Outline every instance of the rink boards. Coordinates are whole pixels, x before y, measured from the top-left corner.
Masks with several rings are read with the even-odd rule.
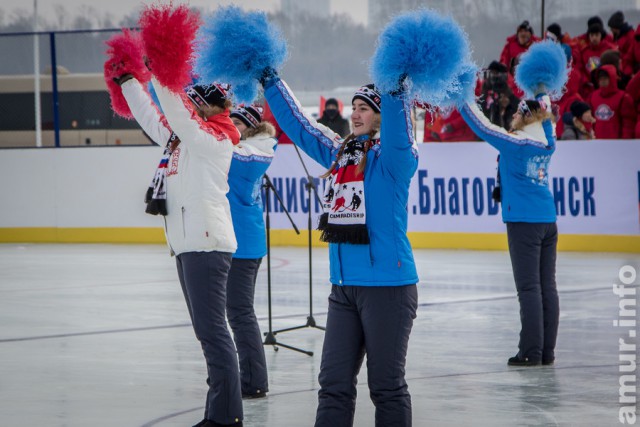
[[[143,197],[161,154],[159,147],[122,147],[81,147],[75,148],[5,149],[0,157],[0,176],[4,187],[3,208],[0,214],[0,242],[77,242],[164,243],[163,219],[145,214]],[[603,141],[560,141],[551,162],[549,176],[535,176],[547,181],[555,199],[560,235],[560,250],[640,252],[640,140]],[[484,143],[418,144],[419,160],[418,169],[411,184],[408,207],[408,233],[415,248],[506,249],[505,227],[501,219],[500,206],[490,198],[495,183],[497,150]],[[275,159],[268,173],[283,201],[283,206],[271,196],[270,215],[273,245],[306,245],[309,207],[314,228],[321,208],[313,196],[310,204],[308,198],[307,174],[293,146],[283,145],[278,148]],[[302,153],[302,160],[313,178],[325,170]],[[296,235],[285,213],[284,205],[302,234]],[[321,197],[324,183],[315,178]],[[537,171],[532,163],[530,172],[534,177]],[[315,245],[321,245],[315,235],[312,239]]]

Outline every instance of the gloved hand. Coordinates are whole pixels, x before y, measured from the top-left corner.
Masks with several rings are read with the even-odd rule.
[[[408,76],[407,73],[403,73],[399,78],[398,81],[397,88],[389,93],[394,96],[398,96],[402,95],[405,91],[406,90],[406,86],[405,82]]]
[[[122,76],[113,78],[113,81],[120,86],[127,81],[135,77],[132,74],[128,73],[127,74],[123,74]]]
[[[277,72],[274,68],[270,67],[267,67],[262,70],[262,71],[259,77],[258,75],[258,80],[263,87],[265,87],[268,82],[279,75],[278,74]]]
[[[543,93],[536,95],[536,99],[539,103],[541,107],[542,110],[547,111],[551,111],[552,105],[550,98],[547,94]]]

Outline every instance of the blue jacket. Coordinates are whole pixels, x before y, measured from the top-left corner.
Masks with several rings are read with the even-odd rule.
[[[330,283],[337,285],[368,286],[397,286],[417,284],[418,278],[411,247],[406,234],[408,217],[407,208],[410,182],[417,168],[418,156],[411,125],[409,110],[402,100],[390,95],[382,95],[380,144],[372,147],[368,154],[364,177],[366,220],[370,241],[369,245],[339,244],[329,243]],[[293,142],[324,167],[328,169],[333,163],[343,139],[328,128],[318,123],[304,112],[286,84],[277,77],[265,82],[265,97],[279,125]]]
[[[272,162],[274,153],[274,147],[277,142],[274,138],[261,134],[241,141],[234,149],[228,180],[230,189],[227,195],[230,204],[233,224],[238,246],[233,258],[254,259],[262,258],[267,253],[265,227],[261,194],[262,177]]]
[[[462,117],[477,135],[500,151],[499,170],[501,182],[502,214],[503,222],[556,223],[556,210],[553,196],[549,190],[548,179],[549,162],[556,149],[553,122],[547,120],[529,125],[522,130],[511,133],[502,128],[492,124],[489,121],[475,104],[467,104],[460,110]]]

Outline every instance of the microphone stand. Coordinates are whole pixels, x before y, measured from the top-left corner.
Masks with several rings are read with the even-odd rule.
[[[276,333],[280,333],[300,329],[309,327],[319,329],[324,331],[326,327],[318,326],[313,316],[313,293],[312,270],[312,189],[315,196],[315,200],[322,206],[322,203],[318,195],[317,189],[313,178],[310,174],[305,164],[298,148],[294,143],[293,145],[305,172],[307,178],[307,182],[306,186],[308,194],[308,249],[309,271],[309,313],[306,323],[302,325],[283,329],[276,331]]]
[[[264,333],[265,339],[262,345],[272,345],[276,352],[281,347],[313,356],[313,352],[294,347],[277,341],[275,335],[283,330],[277,331],[273,331],[272,326],[272,310],[271,287],[271,260],[270,237],[270,190],[272,190],[287,216],[297,234],[301,234],[293,221],[280,196],[266,173],[263,177],[264,181],[263,188],[265,188],[266,218],[267,248],[267,271],[268,293],[268,332]]]

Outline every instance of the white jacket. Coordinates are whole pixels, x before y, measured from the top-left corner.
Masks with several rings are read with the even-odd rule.
[[[231,217],[229,202],[226,195],[229,190],[227,179],[233,151],[233,145],[229,137],[223,133],[217,133],[205,125],[192,109],[185,105],[187,101],[165,88],[156,80],[152,79],[153,85],[165,115],[166,121],[155,106],[149,96],[134,78],[121,85],[123,93],[135,118],[154,141],[163,144],[168,140],[172,129],[182,141],[170,156],[166,179],[167,199],[167,213],[165,227],[167,242],[175,256],[185,252],[203,252],[216,251],[234,253],[237,247]]]

